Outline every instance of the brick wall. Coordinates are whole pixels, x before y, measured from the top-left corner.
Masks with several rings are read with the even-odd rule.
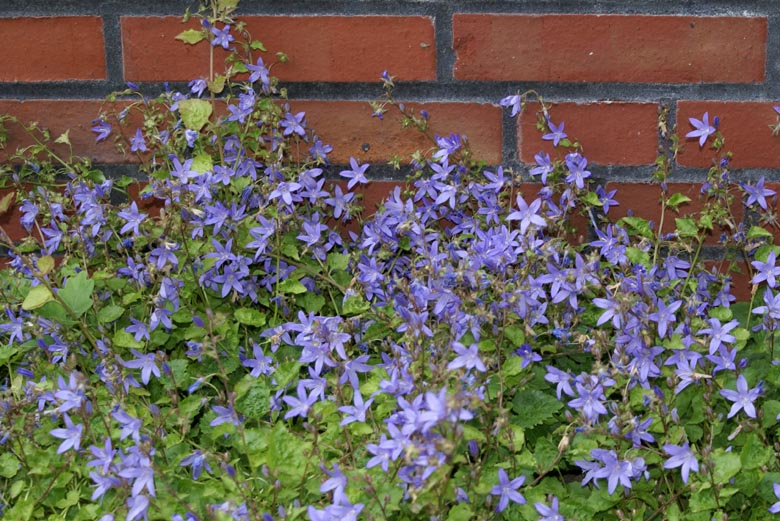
[[[456,131],[467,135],[478,157],[522,169],[544,145],[535,130],[533,112],[513,120],[497,104],[499,98],[533,88],[554,104],[553,118],[566,123],[566,132],[579,138],[594,166],[593,176],[618,188],[623,212],[630,206],[652,218],[658,191],[644,183],[649,178],[660,140],[656,116],[661,108],[669,110],[670,124],[679,124],[681,136],[689,130],[688,116],[718,115],[733,157],[734,179],[780,181],[780,149],[766,127],[774,121],[772,106],[780,97],[780,12],[774,0],[672,2],[657,0],[609,0],[588,3],[577,0],[401,0],[294,0],[278,1],[242,0],[238,14],[270,51],[285,51],[291,60],[273,70],[285,83],[296,108],[304,111],[322,139],[334,146],[333,160],[344,163],[351,156],[378,163],[413,150],[420,143],[399,131],[396,120],[371,118],[367,102],[380,95],[379,74],[386,69],[400,81],[397,98],[424,106],[432,115],[434,129],[441,133]],[[207,52],[204,46],[188,47],[173,38],[185,28],[180,17],[191,2],[138,0],[51,2],[47,0],[7,0],[0,3],[0,30],[6,46],[0,57],[0,110],[37,120],[56,132],[71,128],[71,139],[79,152],[109,166],[109,171],[133,169],[106,146],[95,146],[89,128],[101,98],[131,80],[153,95],[167,82],[184,90],[186,81],[206,73]],[[693,194],[704,179],[711,155],[691,142],[674,167],[672,179]],[[371,168],[377,178],[393,176],[390,168]]]

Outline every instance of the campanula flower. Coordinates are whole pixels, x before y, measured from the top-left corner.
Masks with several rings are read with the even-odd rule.
[[[689,118],[689,123],[696,129],[685,134],[687,138],[699,138],[699,146],[702,147],[709,136],[715,133],[716,129],[709,124],[709,119],[708,112],[705,112],[701,121],[695,118]]]

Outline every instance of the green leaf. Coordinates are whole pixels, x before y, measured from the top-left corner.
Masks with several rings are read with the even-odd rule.
[[[279,290],[283,293],[298,294],[302,294],[307,292],[306,288],[301,282],[297,280],[287,279],[279,284]]]
[[[27,496],[26,498],[16,502],[12,508],[4,512],[4,518],[20,521],[25,521],[31,519],[35,505],[35,498],[31,496]]]
[[[37,309],[41,307],[48,302],[49,302],[55,299],[47,287],[43,285],[32,287],[31,289],[25,298],[22,304],[22,309],[27,311]]]
[[[43,317],[57,322],[63,325],[69,326],[75,323],[70,317],[63,306],[58,302],[52,301],[47,303],[38,310],[38,314]]]
[[[213,111],[213,107],[209,101],[198,99],[183,100],[178,102],[179,110],[183,123],[187,129],[199,131],[208,121]]]
[[[352,296],[346,299],[343,305],[343,313],[346,315],[356,315],[362,313],[366,311],[370,308],[370,304],[361,296],[357,295],[358,296]]]
[[[719,320],[722,322],[730,321],[733,317],[731,309],[724,307],[718,307],[710,310],[710,316]]]
[[[250,48],[253,50],[259,50],[262,52],[267,52],[267,50],[264,45],[260,41],[256,40],[253,40],[250,44]]]
[[[120,328],[114,335],[112,341],[113,345],[115,346],[127,348],[138,348],[143,345],[139,342],[135,341],[134,336],[130,333]]]
[[[766,400],[763,404],[763,422],[762,426],[765,430],[777,424],[778,420],[777,419],[778,414],[780,414],[780,401],[776,400]]]
[[[274,375],[277,389],[282,389],[299,374],[301,365],[296,362],[284,362],[277,367]]]
[[[209,91],[215,94],[219,94],[224,90],[226,78],[224,75],[217,75],[213,81],[209,81],[208,84]]]
[[[70,145],[71,143],[69,137],[69,132],[70,128],[62,134],[57,137],[54,142],[60,144]]]
[[[311,443],[304,441],[287,430],[284,422],[278,422],[268,436],[267,463],[271,470],[288,477],[288,481],[281,475],[283,485],[287,481],[291,484],[300,481],[308,465]]]
[[[504,333],[511,343],[512,347],[518,347],[525,343],[526,338],[524,332],[522,328],[518,326],[509,326],[504,329]]]
[[[58,296],[76,317],[83,315],[92,305],[92,294],[94,287],[94,281],[87,278],[87,271],[81,271],[76,275],[68,278],[65,283],[65,287],[58,292]]]
[[[26,485],[25,481],[18,480],[13,483],[7,496],[12,499],[16,498],[22,491]]]
[[[522,364],[523,362],[522,358],[518,356],[512,356],[506,360],[502,366],[502,373],[505,377],[509,377],[517,375],[523,372]]]
[[[584,202],[592,206],[598,207],[602,207],[603,205],[602,201],[599,199],[598,195],[594,192],[587,192],[583,198]]]
[[[771,447],[766,447],[762,442],[756,433],[750,433],[740,454],[742,465],[745,469],[753,469],[761,467],[767,464],[772,457],[773,451]]]
[[[260,327],[266,324],[266,315],[256,309],[250,308],[239,308],[234,312],[234,316],[237,321],[242,324],[251,326]]]
[[[467,441],[474,440],[481,442],[485,442],[487,439],[483,432],[477,428],[471,425],[467,424],[463,426],[463,439]]]
[[[628,226],[634,233],[649,239],[653,239],[653,233],[647,220],[639,217],[629,216],[631,217],[624,217],[618,222],[624,224]]]
[[[680,205],[691,201],[691,198],[679,193],[674,193],[676,194],[672,194],[666,202],[667,206],[673,209],[677,209]]]
[[[527,429],[535,426],[552,417],[563,405],[554,397],[537,390],[530,389],[519,391],[512,400],[512,409],[516,414],[511,421],[515,424]]]
[[[631,263],[636,264],[647,266],[650,264],[650,257],[649,253],[641,250],[641,249],[632,246],[626,247],[626,255],[628,259]]]
[[[79,490],[75,489],[67,492],[67,496],[63,498],[56,502],[55,506],[60,509],[67,509],[79,503],[80,497]]]
[[[211,155],[203,153],[197,155],[193,158],[193,162],[191,166],[191,170],[198,173],[204,173],[212,170],[213,166],[213,161]]]
[[[717,503],[712,488],[704,490],[699,490],[691,494],[690,505],[689,505],[692,512],[699,512],[711,510],[717,508]]]
[[[0,457],[0,477],[4,478],[9,479],[16,475],[19,469],[19,461],[13,454],[9,452],[4,452]]]
[[[101,323],[109,323],[114,321],[121,317],[124,314],[125,310],[123,307],[111,304],[101,309],[98,313],[98,321]]]
[[[188,44],[193,45],[203,40],[206,36],[205,31],[201,30],[191,29],[187,29],[176,36],[175,38],[184,42]]]
[[[712,455],[712,460],[715,466],[713,473],[713,478],[716,484],[725,484],[741,470],[742,466],[739,454],[731,452],[726,452],[722,449],[717,449]]]
[[[4,214],[10,210],[15,200],[16,195],[16,191],[11,191],[1,198],[0,199],[0,215]]]
[[[773,234],[762,227],[758,226],[752,226],[748,232],[747,237],[748,239],[769,238],[773,238]]]
[[[675,221],[676,225],[677,233],[680,237],[697,237],[699,231],[695,221],[691,218],[676,218]]]
[[[235,10],[239,4],[239,0],[217,0],[217,3],[219,11],[224,14],[228,14],[228,12]]]
[[[463,502],[457,504],[450,510],[448,514],[447,521],[467,521],[473,519],[473,511],[468,503]]]
[[[51,256],[47,255],[39,258],[36,264],[38,269],[42,274],[46,274],[50,273],[55,266],[55,261]]]
[[[264,418],[270,409],[270,391],[264,379],[249,376],[252,380],[251,385],[244,395],[236,400],[236,411],[250,420],[258,420]]]
[[[305,311],[309,313],[317,313],[322,309],[325,303],[325,298],[321,295],[312,292],[308,292],[296,298],[296,303]]]
[[[349,262],[350,256],[348,255],[333,252],[327,255],[327,264],[330,270],[346,270]]]
[[[17,346],[4,344],[0,344],[0,364],[5,364],[12,357],[19,352]]]

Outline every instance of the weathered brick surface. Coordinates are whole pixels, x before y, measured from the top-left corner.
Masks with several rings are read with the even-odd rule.
[[[613,220],[631,214],[654,222],[656,230],[660,222],[661,212],[660,198],[661,192],[659,184],[639,183],[608,183],[607,190],[617,189],[616,199],[621,205],[610,208],[609,215]],[[680,205],[678,213],[668,209],[664,214],[663,233],[672,233],[675,229],[675,218],[690,217],[697,218],[704,205],[705,200],[700,196],[702,187],[701,183],[668,183],[668,195],[675,193],[680,193],[690,198],[690,202]],[[718,245],[721,234],[728,230],[717,228],[705,238],[704,245]],[[737,201],[731,209],[736,224],[742,222],[744,215],[744,206]]]
[[[28,82],[74,80],[97,80],[106,78],[106,67],[102,18],[94,16],[34,17],[0,19],[0,32],[6,45],[0,56],[0,82]]]
[[[401,127],[399,113],[389,111],[382,120],[371,117],[372,109],[367,102],[339,101],[291,101],[292,111],[306,111],[308,124],[315,130],[322,141],[334,147],[330,162],[347,165],[350,157],[371,162],[386,162],[394,153],[407,163],[413,151],[420,149],[425,152],[434,145],[416,130]],[[498,107],[491,105],[460,103],[429,103],[425,104],[406,104],[410,108],[418,109],[423,108],[430,113],[430,130],[443,136],[455,131],[466,136],[477,157],[491,164],[501,163],[502,130],[501,125],[501,112]]]
[[[549,112],[551,120],[556,125],[564,123],[564,131],[568,134],[570,139],[577,139],[583,147],[583,152],[590,162],[601,164],[635,165],[652,164],[656,159],[658,142],[657,133],[657,115],[658,105],[654,103],[603,102],[586,104],[562,103],[554,105]],[[518,147],[522,162],[534,163],[534,154],[544,151],[554,156],[555,150],[551,141],[542,141],[542,133],[536,129],[537,122],[538,106],[529,104],[518,120]]]
[[[99,143],[95,142],[96,134],[91,131],[93,119],[98,116],[104,103],[98,100],[54,100],[41,99],[37,100],[0,100],[0,113],[13,115],[23,122],[38,122],[39,126],[50,129],[53,149],[66,157],[70,150],[63,144],[53,144],[53,140],[68,130],[74,154],[91,159],[96,162],[107,163],[132,161],[131,157],[126,158],[117,152],[110,140]],[[9,139],[5,150],[0,150],[0,161],[8,157],[8,152],[14,150],[18,147],[32,144],[32,140],[16,125],[8,123]]]
[[[535,15],[519,14],[456,14],[453,18],[453,45],[456,55],[455,78],[462,80],[513,81],[693,83],[706,82],[752,83],[764,81],[767,37],[767,19],[760,17],[732,17],[554,14]]]
[[[436,76],[435,44],[432,18],[412,16],[246,16],[241,18],[246,23],[249,33],[264,44],[269,52],[262,54],[266,62],[274,62],[276,52],[282,51],[289,56],[290,62],[273,67],[273,74],[286,81],[332,82],[378,81],[383,70],[388,70],[400,80],[434,80]],[[192,47],[174,39],[176,35],[193,24],[183,25],[178,17],[123,17],[121,21],[126,79],[133,81],[184,81],[207,75],[209,64],[209,45],[203,41]],[[216,48],[216,61],[219,66],[226,56],[220,48]]]
[[[775,123],[778,115],[773,109],[774,104],[770,102],[693,101],[682,101],[677,103],[678,109],[678,134],[685,147],[678,157],[679,164],[687,166],[708,167],[713,163],[715,152],[710,146],[714,140],[711,136],[701,149],[697,138],[685,138],[686,134],[695,129],[689,121],[689,117],[701,120],[706,111],[711,125],[716,117],[720,120],[718,128],[725,137],[724,151],[731,151],[733,155],[731,165],[735,168],[744,168],[761,167],[776,168],[780,167],[780,137],[774,137],[768,126]]]

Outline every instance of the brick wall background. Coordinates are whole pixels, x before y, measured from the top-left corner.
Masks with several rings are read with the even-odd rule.
[[[678,124],[681,137],[689,130],[688,116],[717,115],[733,156],[733,179],[780,181],[780,142],[772,138],[768,127],[774,120],[773,106],[780,98],[780,9],[775,0],[724,1],[608,0],[587,3],[577,0],[276,0],[242,0],[238,14],[271,52],[284,51],[291,60],[273,70],[285,83],[296,110],[303,110],[322,139],[334,146],[333,162],[345,164],[350,156],[377,163],[371,170],[376,180],[400,176],[381,164],[393,154],[409,154],[419,143],[399,130],[396,120],[371,118],[367,102],[381,95],[379,76],[385,68],[399,80],[396,98],[422,105],[431,113],[433,129],[441,133],[455,131],[467,135],[478,157],[525,171],[534,154],[545,147],[535,130],[533,111],[513,120],[496,102],[507,95],[533,88],[554,104],[553,120],[565,122],[568,135],[579,138],[593,166],[594,177],[617,188],[622,211],[633,208],[651,219],[658,190],[647,184],[660,141],[657,118],[660,109],[669,110],[669,125]],[[148,0],[5,0],[0,3],[0,29],[5,45],[0,57],[0,110],[39,121],[57,133],[71,127],[71,139],[77,151],[107,165],[109,172],[132,172],[134,166],[105,146],[96,146],[89,125],[105,95],[132,80],[153,95],[167,82],[179,89],[207,70],[206,46],[188,47],[173,38],[185,28],[180,17],[193,2]],[[691,141],[673,169],[672,180],[691,193],[696,193],[712,157]]]

